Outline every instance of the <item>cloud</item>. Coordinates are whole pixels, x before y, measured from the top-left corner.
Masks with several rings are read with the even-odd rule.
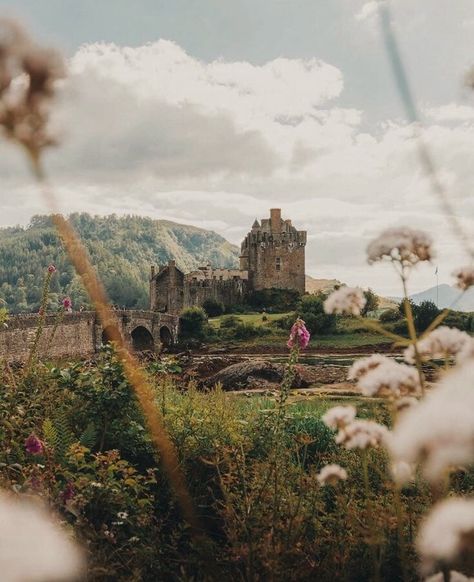
[[[411,128],[402,122],[388,120],[367,132],[362,111],[339,105],[344,88],[343,73],[336,67],[317,59],[276,59],[262,65],[219,60],[207,63],[191,56],[175,43],[163,40],[140,47],[121,47],[111,44],[83,45],[69,62],[70,75],[62,90],[61,104],[53,119],[62,136],[62,147],[49,153],[47,163],[66,212],[81,210],[99,213],[134,213],[212,228],[238,244],[256,217],[266,217],[269,207],[282,206],[284,215],[309,233],[307,253],[309,272],[315,276],[338,278],[350,284],[369,285],[389,294],[398,293],[393,279],[385,268],[368,268],[365,264],[365,248],[370,239],[387,226],[406,224],[431,230],[436,235],[441,277],[464,259],[431,193],[429,182],[421,170]],[[424,108],[428,123],[424,137],[434,153],[440,175],[468,230],[474,233],[474,179],[471,160],[474,143],[473,107],[452,103]],[[31,214],[41,211],[41,201],[26,179],[25,165],[18,152],[9,149],[0,160],[2,223],[26,222]],[[421,270],[414,282],[421,287],[431,284],[431,270]],[[359,21],[370,17],[371,7],[361,9]]]

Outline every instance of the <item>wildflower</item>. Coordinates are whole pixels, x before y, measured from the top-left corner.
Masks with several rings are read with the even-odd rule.
[[[48,273],[53,274],[57,271],[57,270],[54,264],[50,264],[48,267]]]
[[[99,482],[92,481],[91,484],[90,482],[91,487],[98,488],[98,489],[103,488],[103,485]]]
[[[405,267],[413,266],[421,261],[429,261],[433,257],[432,240],[430,236],[425,232],[407,227],[400,227],[396,228],[390,228],[384,231],[368,245],[367,250],[368,260],[369,264],[386,259],[399,263]]]
[[[474,338],[470,337],[464,344],[462,348],[459,351],[456,356],[456,361],[461,364],[466,362],[470,360],[474,360]]]
[[[388,433],[387,428],[373,421],[365,420],[356,420],[340,429],[335,439],[337,444],[342,444],[347,449],[351,449],[355,448],[364,449],[371,447],[378,448],[386,440]]]
[[[56,83],[63,75],[64,69],[60,57],[53,51],[36,46],[18,26],[1,18],[0,26],[0,125],[7,137],[23,145],[36,159],[41,149],[54,143],[53,137],[48,134],[47,127],[49,117],[48,104],[54,96]]]
[[[474,375],[474,362],[454,369],[446,375],[436,388],[414,407],[404,412],[391,435],[389,450],[394,461],[404,461],[411,464],[422,462],[425,476],[431,481],[435,481],[443,477],[445,470],[451,466],[471,463],[474,459],[474,391],[471,386]]]
[[[344,428],[348,424],[354,421],[356,415],[356,411],[355,407],[351,406],[337,406],[331,408],[322,416],[322,420],[326,426],[330,428],[339,429]]]
[[[68,312],[72,311],[72,302],[70,298],[71,297],[66,296],[63,300],[62,303],[64,310],[68,311]]]
[[[467,342],[471,341],[471,337],[467,333],[455,328],[451,328],[446,326],[441,326],[428,334],[417,342],[417,349],[419,356],[423,359],[446,359],[450,357],[455,357],[464,347]],[[415,350],[413,344],[404,351],[404,359],[409,363],[415,363]]]
[[[404,364],[400,364],[386,357],[385,361],[362,376],[358,382],[358,387],[365,396],[390,395],[396,397],[409,394],[419,394],[421,390],[420,378],[417,370],[413,367]]]
[[[122,520],[124,520],[128,518],[128,513],[126,512],[118,512],[117,515],[118,518]]]
[[[301,349],[305,349],[309,343],[310,338],[310,334],[305,325],[305,323],[302,319],[298,318],[293,325],[290,331],[290,335],[287,344],[288,348],[293,349],[295,346]]]
[[[386,362],[388,359],[387,357],[379,354],[374,354],[372,355],[355,361],[352,365],[349,371],[348,376],[348,380],[356,380],[365,374],[369,371]]]
[[[442,501],[436,505],[421,525],[417,541],[417,548],[421,558],[423,571],[428,572],[438,565],[445,565],[453,562],[465,552],[474,551],[474,499],[453,498]]]
[[[450,582],[472,582],[473,578],[469,578],[466,576],[456,571],[452,570],[449,573],[449,578]],[[443,573],[440,572],[427,578],[425,578],[424,582],[444,582],[445,578]]]
[[[390,469],[391,474],[394,481],[399,485],[414,481],[415,475],[415,469],[414,465],[407,463],[403,461],[399,461],[391,464]]]
[[[44,446],[41,440],[35,435],[31,434],[25,441],[25,448],[28,453],[35,455],[41,455],[44,451]]]
[[[418,399],[412,396],[404,396],[396,400],[396,410],[400,413],[405,411],[409,409],[418,404]]]
[[[56,581],[76,578],[82,568],[82,559],[79,551],[59,525],[45,510],[33,502],[15,500],[3,494],[0,497],[0,551],[1,579],[7,581],[17,581],[24,580],[30,582]]]
[[[72,484],[68,483],[62,493],[61,496],[63,503],[67,504],[68,502],[72,500],[75,495],[75,490]]]
[[[336,464],[332,464],[324,466],[317,476],[318,481],[321,486],[330,485],[336,485],[339,481],[347,479],[347,473],[345,469]]]
[[[474,266],[465,266],[467,267],[460,268],[454,271],[452,274],[457,279],[456,286],[460,289],[465,291],[470,287],[474,285]]]
[[[324,304],[325,313],[333,314],[360,315],[361,311],[364,307],[366,303],[366,299],[364,296],[363,291],[359,288],[341,287],[329,295]]]

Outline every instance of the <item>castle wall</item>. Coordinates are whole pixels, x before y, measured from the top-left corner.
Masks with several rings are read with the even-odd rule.
[[[240,279],[234,280],[222,280],[186,281],[184,287],[184,307],[201,306],[208,299],[213,299],[221,303],[226,307],[244,303],[248,290],[248,286],[247,281]]]

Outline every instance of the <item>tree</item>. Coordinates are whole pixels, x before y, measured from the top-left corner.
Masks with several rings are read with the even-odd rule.
[[[207,336],[209,332],[209,328],[207,315],[203,308],[199,307],[191,307],[183,310],[180,316],[180,335],[183,340],[191,339],[204,340]]]
[[[206,313],[210,317],[217,317],[223,314],[225,309],[223,304],[212,298],[209,298],[204,301],[202,306]]]
[[[364,296],[366,300],[366,303],[364,307],[361,311],[361,315],[365,317],[369,312],[373,312],[377,310],[380,301],[378,296],[369,288],[364,292]]]
[[[302,297],[297,310],[297,315],[304,320],[309,331],[313,334],[327,334],[335,331],[337,319],[335,315],[325,313],[323,304],[327,296],[323,294],[319,294],[315,295],[306,295]]]
[[[415,324],[417,331],[425,331],[435,318],[439,315],[440,311],[435,304],[431,301],[424,301],[419,304],[415,306],[414,313]]]

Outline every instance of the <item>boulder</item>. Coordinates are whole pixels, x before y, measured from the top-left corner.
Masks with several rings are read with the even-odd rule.
[[[234,390],[245,389],[253,387],[255,388],[260,385],[277,384],[281,383],[285,372],[285,366],[281,364],[277,364],[262,360],[255,360],[253,359],[231,365],[221,370],[207,379],[204,386],[211,387],[218,383],[221,385],[224,390]],[[302,375],[296,370],[292,388],[301,388],[306,387],[310,384],[300,376]]]

